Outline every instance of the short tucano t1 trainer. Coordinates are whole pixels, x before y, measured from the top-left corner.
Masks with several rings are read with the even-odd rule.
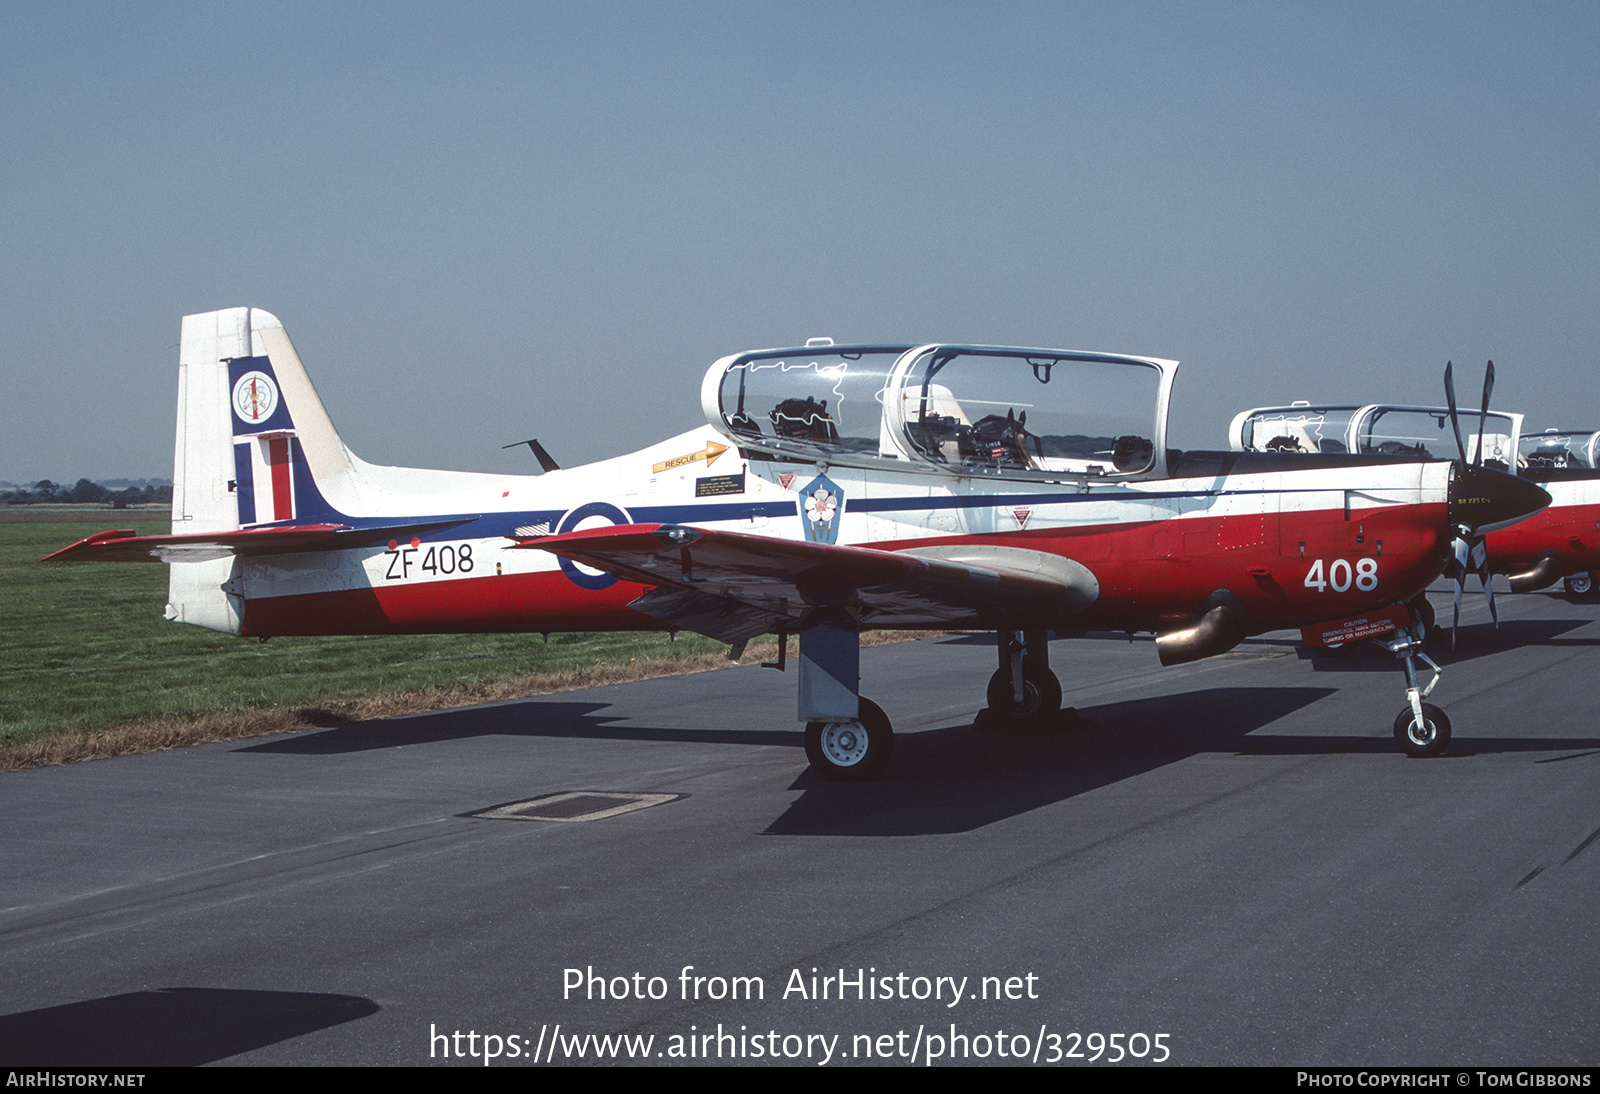
[[[864,781],[889,762],[894,736],[882,709],[859,694],[859,633],[872,628],[994,630],[999,657],[979,720],[995,726],[1044,722],[1061,709],[1062,687],[1048,665],[1048,637],[1097,630],[1154,631],[1161,662],[1174,665],[1225,652],[1250,634],[1298,626],[1312,644],[1381,636],[1402,662],[1409,687],[1393,731],[1407,754],[1438,755],[1450,740],[1447,719],[1417,682],[1421,627],[1408,607],[1443,570],[1461,528],[1477,535],[1539,512],[1550,499],[1537,485],[1472,464],[1402,455],[1181,452],[1167,448],[1167,415],[1176,361],[1104,353],[941,344],[841,345],[815,338],[802,347],[742,352],[714,362],[700,389],[708,425],[625,456],[563,470],[534,442],[544,473],[528,477],[369,465],[344,446],[280,321],[260,309],[236,308],[183,319],[172,534],[107,531],[53,554],[52,559],[160,560],[171,564],[168,619],[244,636],[687,629],[742,647],[759,634],[798,640],[798,706],[811,765],[828,780]]]

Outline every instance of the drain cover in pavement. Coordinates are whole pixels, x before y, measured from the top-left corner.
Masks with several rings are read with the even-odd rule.
[[[573,822],[603,819],[677,800],[686,795],[665,793],[580,792],[558,793],[495,807],[469,815],[483,818]]]

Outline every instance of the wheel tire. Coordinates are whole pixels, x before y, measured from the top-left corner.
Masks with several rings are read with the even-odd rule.
[[[878,777],[888,764],[893,752],[893,733],[890,721],[879,706],[866,698],[860,698],[858,719],[808,722],[805,733],[805,751],[811,766],[825,779],[836,782],[864,782]]]
[[[1435,705],[1423,703],[1422,707],[1425,723],[1420,729],[1416,726],[1413,712],[1409,705],[1403,709],[1395,719],[1393,730],[1396,741],[1407,755],[1416,758],[1426,758],[1439,756],[1446,750],[1451,738],[1451,727],[1448,717]]]
[[[1058,678],[1049,669],[1025,668],[1023,676],[1023,699],[1021,704],[1015,703],[1010,672],[998,669],[988,683],[986,694],[988,708],[994,718],[1008,724],[1021,724],[1048,719],[1061,709],[1062,689]]]
[[[1595,574],[1591,572],[1582,572],[1565,578],[1563,583],[1565,591],[1574,598],[1584,600],[1591,599],[1595,596],[1596,586]]]

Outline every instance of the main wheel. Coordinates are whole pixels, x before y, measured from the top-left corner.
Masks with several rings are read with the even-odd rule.
[[[1564,579],[1564,588],[1567,593],[1577,599],[1591,599],[1595,594],[1595,574],[1591,572],[1580,572]]]
[[[1449,720],[1442,710],[1425,702],[1422,706],[1423,720],[1419,725],[1410,706],[1404,707],[1394,722],[1393,732],[1396,741],[1408,756],[1419,758],[1434,757],[1444,752],[1451,739],[1451,726]]]
[[[1023,674],[1023,700],[1019,703],[1015,701],[1010,671],[998,669],[989,681],[986,694],[987,705],[992,714],[1003,721],[1015,723],[1046,719],[1060,710],[1062,699],[1062,689],[1058,678],[1049,669],[1025,666]]]
[[[857,782],[868,781],[880,775],[890,760],[893,749],[893,733],[891,725],[881,708],[867,698],[860,698],[857,719],[808,722],[805,733],[805,750],[810,764],[823,778],[837,782]]]

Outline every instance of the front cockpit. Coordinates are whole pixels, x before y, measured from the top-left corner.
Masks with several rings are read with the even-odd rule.
[[[757,351],[719,359],[706,376],[701,398],[708,420],[754,458],[878,466],[892,460],[898,467],[971,476],[1120,479],[1164,476],[1167,407],[1177,363],[1158,359],[1063,351],[932,344],[917,346],[840,346],[814,344],[800,349]]]

